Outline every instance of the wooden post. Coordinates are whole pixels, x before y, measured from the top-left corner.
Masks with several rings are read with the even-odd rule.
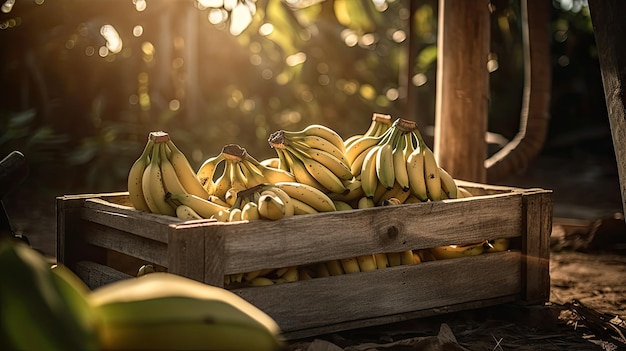
[[[487,153],[485,138],[487,126],[489,92],[487,62],[490,40],[490,13],[488,1],[470,0],[461,1],[447,0],[440,0],[439,11],[439,21],[436,114],[435,118],[434,151],[440,165],[456,178],[476,182],[486,182],[486,172],[484,164]]]
[[[626,214],[626,99],[623,85],[626,81],[626,52],[620,39],[626,35],[626,24],[623,19],[623,15],[626,10],[626,2],[622,0],[589,0],[589,7],[591,14],[604,87],[605,96],[615,152],[620,182],[623,210]]]

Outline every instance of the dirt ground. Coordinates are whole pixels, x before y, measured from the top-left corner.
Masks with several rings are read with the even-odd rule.
[[[342,332],[289,342],[288,349],[305,351],[356,350],[621,350],[626,348],[626,227],[623,216],[617,171],[614,158],[583,154],[567,157],[542,156],[533,162],[525,172],[498,183],[522,187],[538,187],[553,190],[554,212],[550,265],[551,285],[550,301],[544,305],[525,306],[518,304],[509,304],[380,326]],[[29,189],[19,189],[5,197],[3,202],[15,231],[26,235],[34,248],[54,259],[56,249],[56,221],[53,195],[43,199]]]

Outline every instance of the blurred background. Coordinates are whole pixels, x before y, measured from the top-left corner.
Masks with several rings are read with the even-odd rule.
[[[423,133],[433,135],[436,83],[438,0],[300,0],[0,0],[0,158],[17,149],[27,156],[31,174],[7,202],[10,215],[18,216],[19,196],[27,193],[54,207],[54,197],[65,194],[126,191],[126,177],[131,164],[140,155],[150,131],[166,130],[196,167],[230,143],[240,144],[259,160],[276,155],[266,142],[269,134],[277,129],[298,130],[311,123],[326,124],[345,137],[366,131],[374,111],[417,121]],[[588,6],[585,0],[553,0],[550,22],[552,79],[551,121],[543,154],[548,170],[540,163],[530,165],[528,173],[515,175],[504,183],[551,187],[562,181],[552,172],[560,167],[551,157],[556,157],[588,180],[609,180],[614,187],[617,175],[594,36]],[[519,0],[491,0],[491,30],[489,131],[510,140],[518,130],[523,88],[523,69],[520,6]],[[609,196],[607,206],[621,209],[619,186]],[[603,160],[590,174],[580,160]],[[534,177],[550,178],[551,183],[542,183]],[[571,194],[574,201],[586,195]],[[416,55],[409,55],[409,43]]]

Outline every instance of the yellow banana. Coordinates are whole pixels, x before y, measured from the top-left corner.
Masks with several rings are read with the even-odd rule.
[[[377,198],[375,196],[375,203],[379,204],[379,205],[388,200],[392,198],[396,199],[401,203],[405,203],[411,194],[410,190],[405,191],[400,184],[396,181],[393,188],[384,192],[381,196]]]
[[[313,279],[313,273],[310,269],[310,267],[299,267],[298,270],[299,280],[304,281]]]
[[[389,267],[393,267],[402,265],[402,256],[400,252],[394,252],[392,253],[388,253],[386,254],[389,266]]]
[[[241,219],[244,220],[256,220],[260,219],[260,216],[257,203],[250,201],[243,206],[241,214]]]
[[[295,208],[292,200],[288,194],[283,190],[277,187],[273,186],[266,189],[268,190],[263,190],[260,195],[267,194],[271,194],[280,198],[284,205],[284,217],[289,217],[294,215]]]
[[[239,164],[246,180],[246,187],[249,188],[259,184],[270,183],[267,179],[261,172],[259,169],[246,160],[241,161],[243,162],[239,162]]]
[[[196,220],[203,219],[203,217],[201,216],[194,210],[190,207],[186,205],[181,205],[176,206],[176,216],[181,219],[184,220]]]
[[[378,269],[375,257],[374,255],[361,255],[363,256],[358,256],[356,257],[360,271],[363,272],[372,271]]]
[[[392,189],[395,181],[395,174],[393,162],[393,146],[390,142],[381,146],[380,147],[375,160],[376,167],[375,167],[378,180],[382,185],[388,189]]]
[[[267,167],[275,168],[279,168],[279,158],[277,157],[272,157],[264,159],[260,161],[259,162],[259,163]]]
[[[375,260],[377,267],[377,269],[383,269],[389,267],[391,267],[390,266],[387,255],[384,253],[377,253],[379,254],[374,254]]]
[[[342,201],[349,203],[356,201],[364,195],[363,192],[360,179],[352,178],[353,179],[343,181],[346,190],[343,194],[332,193],[328,195],[331,199]]]
[[[307,149],[305,148],[293,148],[305,156],[310,158],[320,163],[329,169],[339,178],[345,180],[349,180],[353,178],[349,165],[346,163],[347,161],[342,160],[331,154],[323,150],[316,149],[312,148]]]
[[[428,201],[428,196],[425,177],[424,168],[424,156],[420,149],[416,148],[407,158],[407,170],[409,178],[409,184],[411,189],[411,193],[421,201]]]
[[[230,207],[230,205],[225,201],[221,199],[215,195],[209,195],[208,200],[215,203],[220,205],[224,207]]]
[[[146,202],[152,212],[166,215],[175,216],[175,209],[166,200],[166,193],[162,178],[162,174],[159,163],[160,163],[160,146],[163,142],[155,141],[155,146],[153,147],[151,160],[149,165],[145,169],[142,179],[142,188]]]
[[[317,136],[305,136],[307,137],[295,138],[287,138],[286,146],[297,148],[299,150],[314,150],[323,151],[329,154],[335,158],[346,164],[350,164],[345,155],[345,149],[339,148],[327,140]]]
[[[282,219],[285,215],[285,205],[279,197],[274,195],[265,194],[260,196],[258,203],[258,209],[260,217],[271,220],[277,220]]]
[[[291,197],[291,201],[294,207],[294,215],[315,214],[316,214],[320,212],[308,204],[300,200]]]
[[[370,149],[364,159],[360,177],[361,183],[362,188],[365,196],[373,198],[377,187],[379,182],[376,173],[376,162],[377,154],[382,146],[376,145]]]
[[[406,250],[400,253],[400,255],[401,265],[410,265],[418,263],[420,263],[415,261],[414,254],[412,250]]]
[[[284,181],[295,181],[295,176],[290,172],[285,170],[278,167],[274,167],[266,165],[261,162],[257,161],[256,159],[246,152],[244,155],[244,159],[248,162],[249,168],[256,167],[269,183],[274,183]]]
[[[360,272],[360,268],[356,257],[351,257],[353,258],[349,258],[341,259],[340,262],[344,272],[347,274]]]
[[[330,275],[332,276],[336,276],[341,275],[345,273],[343,269],[342,263],[338,260],[331,260],[326,262],[326,266]]]
[[[344,149],[346,149],[353,143],[364,136],[363,134],[356,134],[349,137],[344,140]]]
[[[309,185],[296,182],[279,182],[274,184],[277,187],[283,190],[293,199],[299,200],[309,205],[319,212],[325,212],[336,211],[336,208],[333,202],[325,193],[314,187]]]
[[[100,316],[99,325],[99,338],[102,349],[113,350],[280,350],[284,345],[279,326],[272,318],[256,307],[229,290],[209,285],[176,275],[168,273],[155,272],[141,277],[128,279],[108,284],[93,291],[89,296],[90,303]]]
[[[375,207],[375,204],[372,198],[370,198],[365,196],[358,200],[357,207],[359,209],[371,208]]]
[[[393,163],[395,180],[405,191],[409,191],[410,189],[407,167],[407,158],[409,154],[410,146],[407,145],[407,139],[411,139],[410,133],[406,133],[400,140],[398,144],[393,151]]]
[[[457,197],[460,198],[467,198],[475,196],[466,189],[462,187],[458,187],[457,185]]]
[[[510,239],[511,238],[496,238],[498,239],[489,240],[484,243],[484,252],[500,252],[505,251],[509,249]]]
[[[151,211],[144,197],[142,183],[143,174],[146,168],[150,163],[150,158],[154,144],[154,140],[148,139],[148,140],[140,156],[133,164],[130,169],[127,179],[127,187],[129,194],[129,198],[134,208],[141,211],[150,212]]]
[[[458,191],[457,186],[453,178],[446,170],[441,167],[438,167],[439,175],[441,180],[441,184],[442,190],[449,199],[454,199],[458,197]]]
[[[225,201],[225,196],[227,191],[232,187],[231,178],[231,170],[232,166],[235,161],[230,160],[226,158],[224,167],[223,172],[214,182],[214,190],[212,194]]]
[[[257,277],[253,279],[247,283],[251,286],[265,286],[274,285],[274,281],[266,277]]]
[[[293,267],[288,267],[287,271],[280,277],[286,280],[286,282],[294,282],[299,280],[299,271],[297,266],[291,266]]]
[[[169,194],[169,197],[179,203],[190,207],[203,218],[210,218],[215,215],[222,210],[228,209],[225,207],[192,194],[184,193],[186,194]]]
[[[291,148],[285,149],[285,153],[291,153],[293,159],[298,158],[302,163],[307,172],[329,192],[342,193],[346,190],[341,179],[333,173],[333,171],[316,160],[308,157],[298,151]]]
[[[277,149],[277,151],[286,161],[288,165],[289,172],[293,174],[296,182],[297,182],[311,186],[323,192],[327,192],[328,190],[324,185],[320,184],[318,180],[306,169],[303,162],[299,159],[295,157],[285,150]]]
[[[165,144],[157,144],[160,150],[160,166],[163,179],[163,182],[166,192],[175,193],[188,193],[180,181],[177,175],[173,166],[169,160],[166,155],[167,154]]]
[[[242,217],[242,210],[238,208],[233,208],[232,210],[231,208],[229,219],[228,221],[231,222],[241,221]]]
[[[196,176],[205,189],[209,194],[213,194],[215,190],[215,181],[214,177],[216,169],[220,163],[225,160],[223,153],[224,152],[220,152],[219,154],[204,161],[197,171]]]
[[[363,162],[366,156],[370,149],[375,147],[378,145],[373,145],[357,156],[355,160],[351,162],[351,172],[355,178],[359,178],[360,180],[360,175],[362,170]]]
[[[436,161],[435,157],[431,149],[423,142],[421,142],[421,146],[422,152],[424,159],[424,177],[425,179],[428,197],[431,200],[436,201],[441,200],[441,179],[439,173],[439,168]]]
[[[345,150],[344,147],[343,139],[337,132],[332,129],[322,125],[318,124],[312,124],[297,132],[284,131],[284,135],[288,138],[299,137],[303,137],[316,136],[321,138],[325,140],[330,143],[343,152]]]
[[[337,211],[352,210],[353,208],[351,205],[346,202],[338,200],[333,200],[333,202],[335,205]]]
[[[223,209],[218,211],[210,217],[218,221],[219,222],[228,222],[230,219],[230,210],[229,208],[225,208]]]
[[[345,154],[346,158],[351,166],[360,154],[371,148],[372,146],[377,145],[380,140],[381,140],[381,136],[365,136],[358,140],[353,143],[346,149]]]
[[[188,160],[181,150],[177,147],[171,139],[168,139],[166,143],[171,152],[169,159],[184,188],[190,193],[203,198],[207,198],[209,194],[208,193],[197,176]]]
[[[464,245],[451,245],[436,247],[430,249],[431,254],[438,260],[456,258],[468,256],[473,256],[482,254],[484,251],[484,247],[482,242],[480,243]]]

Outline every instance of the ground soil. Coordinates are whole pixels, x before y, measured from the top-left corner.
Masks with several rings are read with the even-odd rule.
[[[504,180],[500,184],[524,187],[538,187],[553,190],[554,212],[550,265],[551,285],[550,299],[546,304],[528,306],[511,304],[408,321],[400,323],[342,332],[289,342],[288,350],[558,350],[613,350],[626,349],[626,260],[626,232],[615,161],[612,155],[604,157],[586,154],[564,156],[544,155],[535,160],[524,172]],[[43,196],[29,188],[20,188],[5,197],[3,202],[15,231],[26,235],[34,248],[54,259],[56,251],[56,224],[54,194],[49,192]],[[71,190],[65,189],[55,195],[71,194]]]

